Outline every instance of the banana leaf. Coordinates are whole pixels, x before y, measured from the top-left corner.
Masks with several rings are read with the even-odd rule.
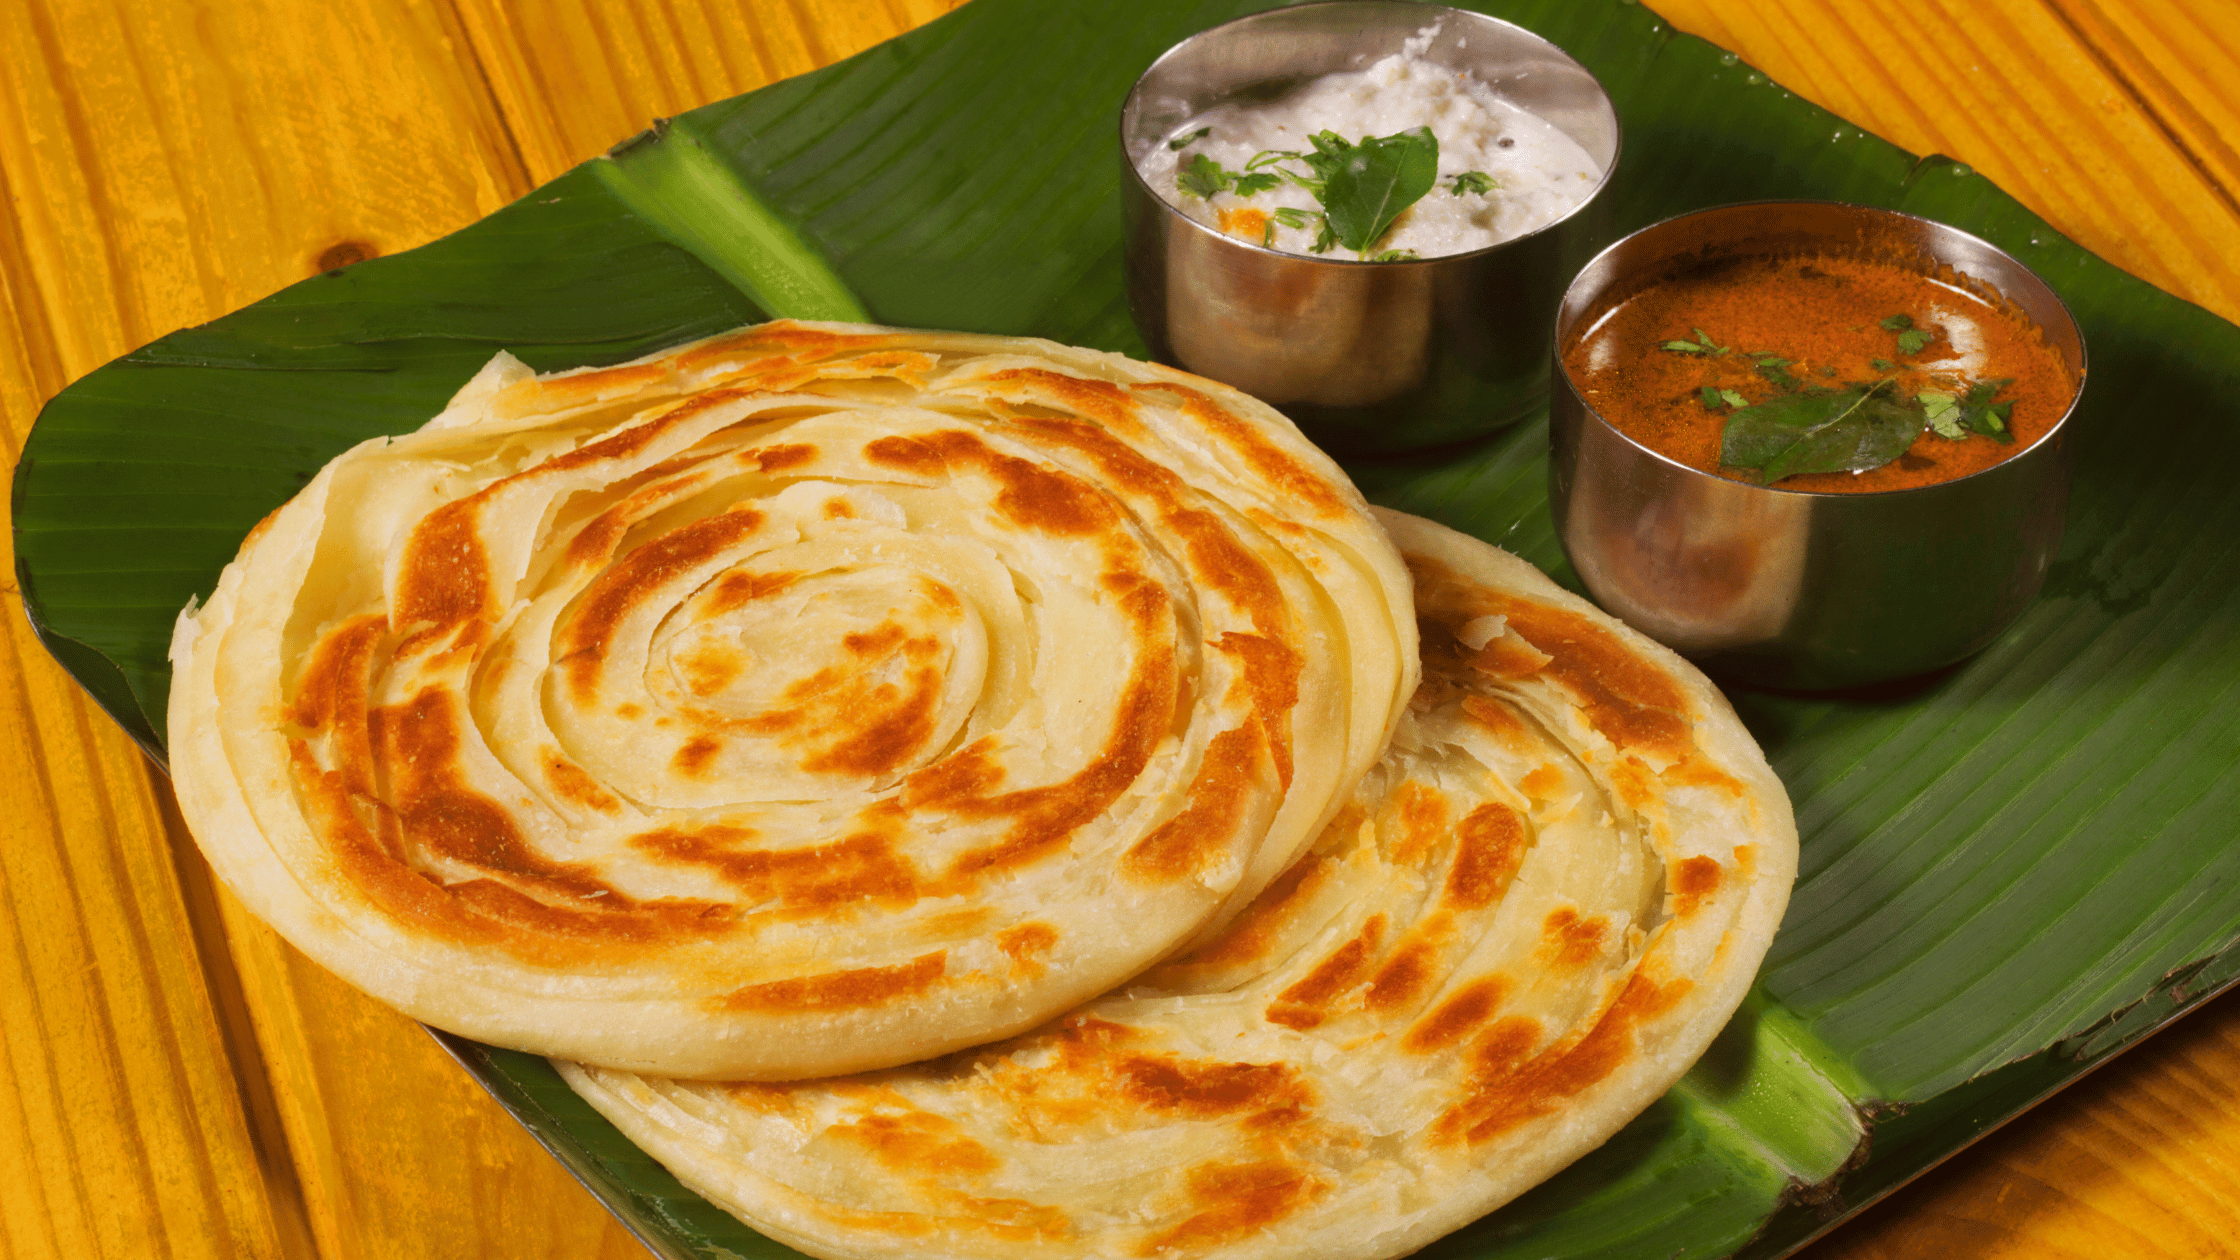
[[[2240,544],[2240,432],[2225,419],[2240,380],[2240,331],[2093,258],[1964,165],[1907,154],[1838,120],[1626,0],[1484,0],[1474,6],[1542,32],[1585,62],[1612,92],[1629,140],[1608,197],[1616,232],[1707,205],[1757,198],[1820,197],[1894,207],[1974,231],[2036,268],[2070,304],[2090,342],[2094,370],[2074,429],[2079,469],[2065,544],[2036,607],[1984,654],[1927,679],[1838,697],[1731,693],[1795,799],[1805,848],[1793,905],[1750,1002],[1688,1079],[1608,1144],[1535,1192],[1422,1253],[1441,1258],[1779,1256],[2240,977]],[[1137,73],[1178,38],[1263,5],[1249,0],[978,0],[948,17],[839,65],[680,116],[441,242],[311,279],[223,319],[158,340],[77,382],[50,403],[27,441],[13,487],[19,578],[27,609],[57,658],[160,760],[171,619],[209,587],[247,529],[352,442],[417,426],[500,347],[543,369],[610,363],[773,314],[1031,334],[1141,355],[1121,291],[1116,110]],[[444,1038],[451,1051],[662,1256],[789,1256],[685,1190],[567,1091],[541,1059]],[[1477,533],[1569,578],[1547,511],[1544,416],[1458,456],[1350,465],[1372,498]]]

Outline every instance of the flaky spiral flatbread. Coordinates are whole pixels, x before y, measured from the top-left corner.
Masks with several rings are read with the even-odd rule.
[[[502,1045],[677,1076],[788,1078],[903,1062],[1023,1030],[1120,981],[1216,925],[1290,863],[1378,756],[1416,678],[1406,571],[1350,483],[1277,413],[1237,392],[1171,370],[1032,340],[778,322],[612,368],[539,377],[503,355],[420,432],[351,449],[255,531],[207,604],[180,619],[169,720],[173,770],[187,821],[218,871],[256,914],[347,980],[431,1024]]]
[[[1051,1256],[1212,1260],[1377,1260],[1406,1253],[1507,1201],[1605,1140],[1686,1071],[1741,1001],[1782,915],[1796,863],[1796,838],[1786,794],[1721,696],[1687,664],[1557,588],[1525,562],[1424,521],[1382,514],[1415,573],[1425,680],[1387,755],[1305,857],[1214,942],[1026,1037],[909,1068],[794,1084],[694,1084],[560,1064],[570,1084],[684,1181],[775,1239],[818,1257],[1004,1260]]]

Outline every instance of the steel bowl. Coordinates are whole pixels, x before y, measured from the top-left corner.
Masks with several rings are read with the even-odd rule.
[[[1839,689],[1911,677],[1954,663],[1989,645],[2035,598],[2060,541],[2072,471],[2068,431],[2088,365],[2080,331],[2065,305],[2044,281],[2000,249],[1957,229],[1894,211],[1829,202],[1764,202],[1707,209],[1644,228],[1604,250],[1572,281],[1555,318],[1551,428],[1551,504],[1561,542],[1591,595],[1609,611],[1720,676],[1761,686],[1808,691]],[[1672,461],[1627,437],[1589,406],[1560,357],[1584,322],[1659,279],[1734,257],[1816,255],[1895,261],[2007,305],[2032,321],[2069,370],[2074,385],[2067,408],[2044,438],[2000,463],[1965,477],[1917,488],[1858,494],[1794,491],[1731,480]]]
[[[1607,95],[1592,74],[1556,46],[1520,27],[1488,16],[1405,0],[1343,0],[1272,10],[1203,31],[1167,51],[1138,80],[1120,113],[1128,292],[1134,322],[1157,358],[1243,389],[1275,405],[1325,448],[1343,452],[1409,451],[1469,440],[1522,417],[1546,397],[1551,314],[1571,273],[1610,232],[1591,211],[1617,162],[1620,127]],[[1436,21],[1442,25],[1425,58],[1463,71],[1570,136],[1603,166],[1603,176],[1585,202],[1557,223],[1482,250],[1415,261],[1375,263],[1282,253],[1226,235],[1187,217],[1146,183],[1136,164],[1186,120],[1233,97],[1279,94],[1317,75],[1362,69]]]

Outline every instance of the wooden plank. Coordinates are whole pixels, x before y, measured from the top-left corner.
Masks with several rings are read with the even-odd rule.
[[[595,0],[452,0],[534,180],[547,180],[668,116],[837,61],[950,11],[963,0],[892,0],[861,4],[811,0],[768,0],[747,6],[716,0],[662,0],[622,7]]]
[[[1866,1213],[1803,1253],[1803,1260],[1902,1260],[1930,1255],[1991,1260],[2129,1260],[2240,1255],[2240,1077],[2240,993],[2221,998]]]
[[[2086,248],[2147,281],[2232,319],[2240,318],[2240,206],[2209,175],[2221,168],[2176,143],[2192,134],[2158,119],[2176,91],[2197,90],[2204,101],[2232,97],[2235,13],[2219,0],[2158,0],[2119,6],[2109,0],[1912,0],[1901,6],[1865,0],[1784,0],[1780,4],[1746,5],[1729,0],[1650,0],[1651,7],[1680,28],[1728,48],[1781,84],[1863,128],[1918,153],[1946,153],[1972,165]],[[2144,87],[2115,73],[2118,62],[2097,45],[2117,24],[2103,20],[2108,10],[2138,16],[2162,39],[2190,44],[2194,59],[2171,73],[2172,91]],[[2206,104],[2198,111],[2208,133],[2220,122],[2231,136],[2235,104]],[[2139,42],[2147,56],[2169,50],[2164,43]],[[2193,38],[2201,32],[2218,32],[2223,43]]]
[[[624,1231],[412,1025],[325,977],[223,902],[134,747],[80,697],[15,615],[0,651],[0,763],[27,769],[0,788],[0,1004],[9,1012],[0,1040],[0,1253],[12,1257],[642,1255]],[[171,328],[206,320],[328,266],[417,244],[486,215],[530,186],[448,11],[405,0],[99,5],[72,0],[0,0],[0,259],[0,397],[11,464],[39,403],[71,378]]]

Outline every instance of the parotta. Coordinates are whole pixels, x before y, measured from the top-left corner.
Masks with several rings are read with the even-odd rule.
[[[1416,518],[1382,514],[1414,571],[1425,680],[1388,753],[1304,858],[1215,941],[1030,1035],[921,1065],[840,1079],[783,1084],[696,1084],[559,1064],[572,1086],[686,1183],[772,1237],[817,1257],[1024,1260],[1051,1255],[1226,1260],[1378,1260],[1407,1253],[1505,1202],[1605,1140],[1685,1072],[1741,1002],[1782,914],[1796,863],[1796,836],[1786,795],[1723,698],[1692,668],[1505,553]]]
[[[1026,339],[775,322],[615,367],[539,376],[503,354],[420,432],[353,447],[254,531],[206,604],[182,616],[172,651],[171,762],[185,818],[217,871],[253,911],[326,967],[421,1020],[490,1043],[673,1076],[789,1078],[896,1064],[1022,1031],[1108,988],[1218,925],[1291,863],[1380,754],[1416,679],[1406,570],[1350,482],[1277,413],[1234,390],[1161,367]]]

